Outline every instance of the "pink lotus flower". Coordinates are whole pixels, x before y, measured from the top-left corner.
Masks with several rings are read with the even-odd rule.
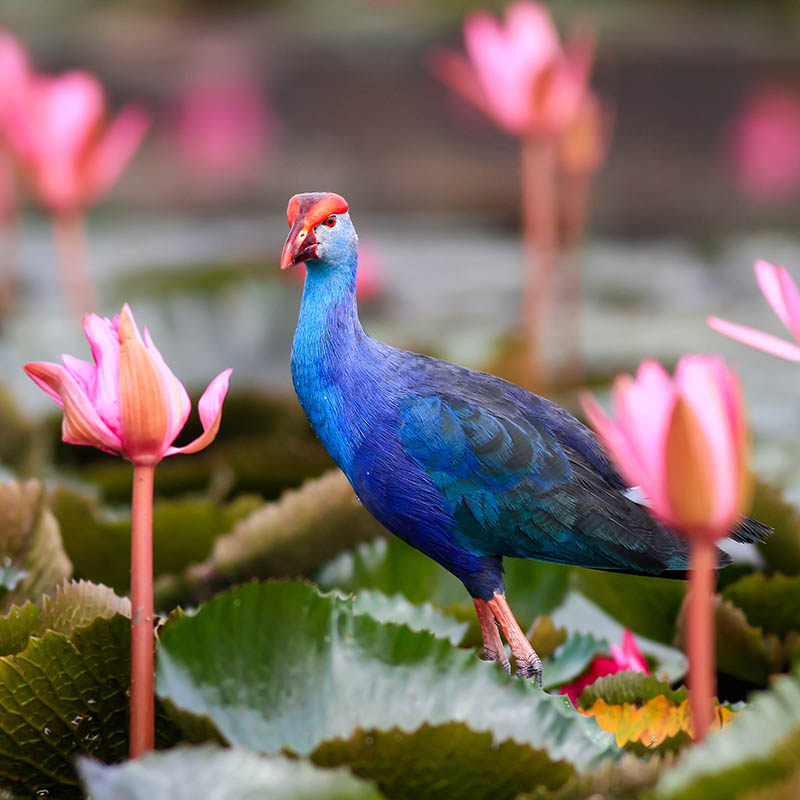
[[[435,52],[431,60],[432,71],[445,84],[465,97],[499,125],[514,135],[549,134],[560,132],[576,113],[585,92],[594,49],[586,39],[574,38],[563,50],[550,14],[542,4],[519,0],[507,7],[504,27],[486,12],[475,12],[464,22],[464,36],[467,58],[445,49]]]
[[[786,201],[800,190],[800,95],[785,89],[762,88],[750,96],[731,124],[728,134],[728,155],[734,178],[742,193],[758,201],[767,202]]]
[[[36,76],[31,78],[22,101],[14,105],[7,119],[7,132],[10,143],[29,178],[37,197],[44,206],[55,212],[72,212],[89,205],[110,188],[141,142],[150,124],[150,114],[138,106],[129,105],[109,124],[105,123],[106,105],[103,88],[95,77],[85,72],[71,71],[56,77]]]
[[[111,320],[92,314],[85,316],[83,325],[95,363],[91,364],[65,354],[61,365],[47,362],[33,362],[25,365],[26,374],[64,409],[62,438],[67,443],[93,446],[108,452],[122,455],[136,464],[156,464],[164,457],[176,454],[196,452],[208,446],[217,436],[231,369],[225,370],[212,381],[200,399],[198,408],[204,432],[191,443],[181,447],[171,445],[186,423],[192,405],[184,387],[167,366],[145,327],[141,336],[137,328],[130,308],[126,303],[120,315]]]
[[[800,293],[785,268],[760,260],[755,263],[755,274],[762,292],[777,315],[793,336],[797,344],[792,343],[758,330],[724,320],[713,316],[708,318],[708,324],[715,330],[731,338],[787,360],[800,361]]]
[[[27,53],[23,46],[12,34],[7,31],[0,29],[0,125],[4,125],[9,113],[19,105],[26,91],[29,78],[30,69]]]
[[[607,154],[614,122],[614,112],[600,101],[594,93],[587,91],[575,114],[565,128],[560,143],[559,159],[561,168],[566,174],[574,176],[592,175],[600,168]]]
[[[578,699],[586,687],[591,685],[599,678],[622,671],[633,671],[649,675],[649,671],[644,657],[638,648],[630,630],[625,629],[623,636],[623,646],[610,645],[611,657],[598,656],[594,658],[587,670],[570,683],[560,687],[560,693],[567,695],[576,707]]]
[[[597,432],[629,485],[639,487],[649,503],[651,512],[669,528],[709,543],[726,536],[744,511],[749,499],[748,442],[738,378],[718,356],[685,356],[679,362],[673,379],[658,363],[649,360],[641,363],[635,379],[628,375],[617,376],[612,391],[616,420],[610,419],[589,393],[581,397],[582,406],[591,425]]]

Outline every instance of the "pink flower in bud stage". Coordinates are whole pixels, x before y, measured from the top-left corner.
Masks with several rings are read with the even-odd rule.
[[[611,657],[599,656],[594,658],[587,670],[570,683],[560,687],[560,693],[568,695],[573,704],[577,706],[578,699],[586,687],[591,685],[599,678],[622,671],[631,671],[643,673],[649,676],[649,671],[644,657],[640,651],[630,630],[625,629],[623,636],[623,646],[611,645],[610,649]]]
[[[106,120],[107,109],[103,88],[95,77],[85,72],[71,71],[55,77],[33,75],[21,101],[15,104],[7,119],[7,133],[9,141],[31,183],[37,198],[49,210],[57,212],[72,212],[89,205],[110,188],[140,144],[150,124],[150,114],[139,106],[128,105],[108,124]]]
[[[796,343],[792,343],[758,330],[724,320],[713,316],[708,318],[708,324],[715,330],[738,341],[784,359],[800,362],[800,293],[785,268],[760,260],[755,263],[755,274],[762,292],[781,321],[794,337]]]
[[[465,97],[499,125],[514,135],[549,134],[561,132],[578,110],[586,90],[593,54],[593,44],[585,37],[574,37],[563,49],[553,21],[545,6],[528,0],[519,0],[507,8],[504,26],[486,12],[474,12],[464,22],[464,38],[467,57],[447,50],[434,52],[431,62],[432,71],[446,85]]]
[[[112,321],[94,314],[86,315],[83,325],[95,363],[91,364],[66,354],[62,356],[62,364],[34,362],[25,365],[26,374],[64,409],[62,429],[63,441],[73,444],[90,445],[111,453],[120,454],[136,464],[156,464],[164,457],[176,454],[196,452],[211,444],[218,432],[231,369],[225,370],[212,381],[200,399],[198,406],[203,432],[196,440],[180,448],[172,444],[186,423],[191,407],[190,399],[184,387],[167,366],[145,327],[140,335],[128,304]]]
[[[616,420],[609,418],[590,394],[582,395],[581,402],[589,422],[597,432],[628,484],[640,488],[649,503],[651,512],[668,527],[689,537],[709,542],[726,536],[743,513],[749,501],[750,485],[748,466],[749,445],[738,378],[718,356],[685,356],[678,362],[673,379],[656,361],[646,360],[640,365],[635,379],[628,375],[617,376],[611,391]]]

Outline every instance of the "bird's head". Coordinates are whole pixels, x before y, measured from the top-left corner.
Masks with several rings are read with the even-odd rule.
[[[306,261],[313,268],[316,262],[339,263],[354,263],[354,257],[357,251],[357,236],[349,217],[347,201],[337,193],[305,193],[292,196],[287,209],[287,219],[291,229],[282,252],[281,270]]]

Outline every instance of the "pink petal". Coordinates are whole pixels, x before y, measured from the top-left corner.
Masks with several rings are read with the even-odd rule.
[[[106,423],[117,435],[121,435],[119,384],[119,359],[120,347],[117,329],[112,321],[94,314],[84,316],[83,325],[84,332],[89,342],[93,358],[97,366],[94,387],[90,396],[97,411]]]
[[[68,370],[59,365],[45,362],[32,362],[25,365],[25,372],[52,397],[54,390],[60,398],[59,404],[63,406],[62,439],[67,443],[94,446],[112,453],[120,453],[122,446],[121,440],[105,424],[78,383]]]
[[[223,402],[228,390],[232,368],[228,368],[218,375],[209,385],[199,400],[198,409],[204,432],[192,442],[182,447],[171,447],[165,452],[166,456],[177,454],[188,454],[200,451],[209,445],[216,438],[221,420]]]
[[[784,359],[796,362],[800,361],[800,346],[794,344],[758,330],[714,317],[708,317],[707,324],[713,329],[733,339]]]
[[[160,375],[165,392],[165,399],[167,407],[168,425],[167,432],[164,438],[163,446],[164,450],[169,447],[186,424],[191,408],[191,401],[185,388],[169,368],[151,338],[146,325],[143,329],[144,345]]]
[[[93,199],[107,191],[116,180],[141,143],[151,123],[151,114],[141,107],[129,105],[120,112],[97,143],[88,163],[86,177],[88,194]]]
[[[429,66],[431,73],[449,88],[461,95],[487,116],[491,118],[495,117],[494,109],[490,104],[482,87],[478,81],[471,65],[464,57],[440,47],[430,55]]]
[[[778,279],[785,306],[789,320],[789,329],[792,333],[797,341],[800,342],[800,292],[786,269],[780,268],[778,274]]]
[[[792,320],[785,302],[784,295],[779,275],[783,268],[771,264],[763,260],[757,260],[754,268],[757,280],[763,294],[781,321],[788,329],[792,331]]]

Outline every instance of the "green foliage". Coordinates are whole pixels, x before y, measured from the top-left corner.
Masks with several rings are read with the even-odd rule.
[[[96,499],[61,485],[50,493],[50,503],[60,525],[66,550],[74,565],[76,576],[111,586],[118,592],[127,593],[130,582],[130,559],[131,531],[130,512],[110,513]],[[244,495],[229,504],[221,505],[208,499],[163,500],[155,504],[153,516],[154,552],[154,575],[176,572],[205,559],[211,551],[217,537],[231,530],[234,524],[260,505],[258,498]]]
[[[742,610],[751,625],[759,627],[766,632],[782,637],[793,631],[800,632],[800,575],[786,576],[777,572],[769,577],[761,573],[756,573],[742,578],[724,589],[722,596]]]
[[[609,654],[609,645],[607,641],[595,639],[591,634],[576,633],[568,639],[558,652],[557,658],[546,659],[543,664],[545,690],[561,686],[573,680],[583,673],[596,655]]]
[[[793,505],[785,501],[782,490],[764,481],[756,481],[754,498],[750,513],[752,517],[772,527],[774,532],[762,543],[758,545],[759,550],[764,558],[767,571],[778,571],[788,575],[800,575],[800,511]]]
[[[677,690],[672,690],[668,683],[642,673],[627,670],[599,678],[590,686],[586,687],[578,699],[579,705],[585,709],[589,708],[599,699],[603,699],[606,703],[618,705],[625,703],[631,703],[642,704],[660,695],[664,695],[669,700],[674,703],[681,703],[689,697],[687,691],[684,686]]]
[[[585,768],[620,755],[613,742],[577,713],[565,699],[543,693],[530,682],[511,679],[496,665],[480,661],[472,652],[457,649],[444,639],[400,625],[384,624],[354,612],[354,600],[321,593],[302,583],[249,584],[214,598],[194,615],[168,624],[162,632],[157,669],[157,692],[178,708],[210,718],[228,743],[272,753],[286,749],[301,754],[313,753],[322,743],[335,739],[348,740],[357,731],[395,731],[399,742],[425,724],[435,727],[461,721],[474,733],[491,734],[493,747],[509,739],[547,753],[549,759]]]
[[[64,551],[57,521],[46,506],[42,485],[35,481],[21,483],[14,481],[0,485],[0,557],[2,561],[4,582],[0,590],[0,612],[6,611],[14,604],[50,591],[72,574],[72,564]]]
[[[196,748],[180,747],[166,753],[151,753],[139,759],[116,766],[107,766],[85,758],[79,762],[78,769],[84,784],[94,800],[236,800],[253,800],[262,796],[274,800],[379,800],[380,794],[368,784],[355,778],[345,770],[322,769],[306,762],[279,756],[267,759],[245,749],[226,749],[205,745]]]

